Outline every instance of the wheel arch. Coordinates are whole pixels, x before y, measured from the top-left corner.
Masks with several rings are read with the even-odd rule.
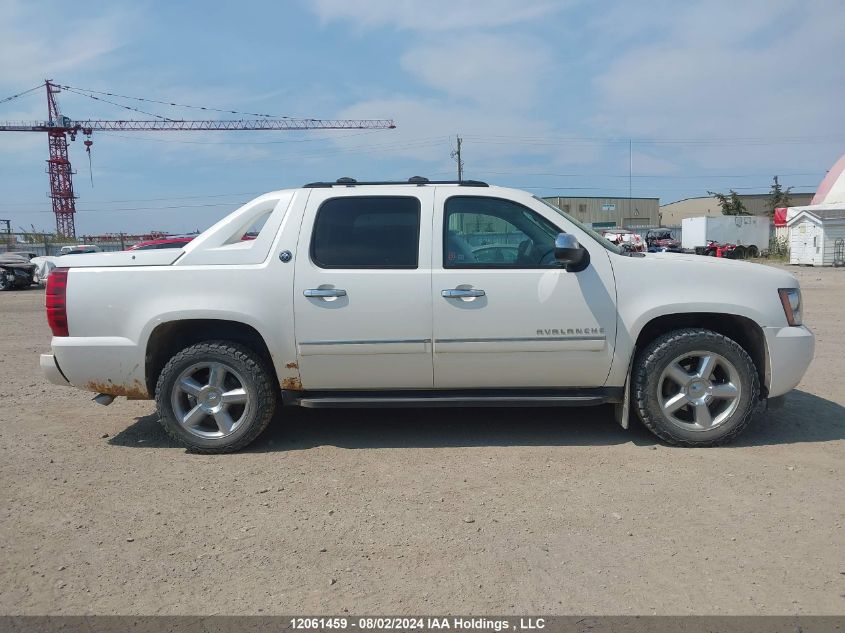
[[[762,398],[767,397],[768,378],[767,373],[768,362],[765,336],[761,327],[753,320],[747,317],[735,314],[706,312],[689,312],[666,314],[657,316],[646,322],[637,335],[634,347],[634,354],[638,355],[649,343],[659,336],[669,331],[687,327],[708,329],[728,337],[737,342],[750,356],[758,373]]]
[[[269,370],[273,372],[272,378],[278,384],[273,358],[263,336],[253,326],[239,321],[222,319],[195,319],[191,318],[167,321],[156,326],[148,338],[145,351],[145,382],[149,394],[154,394],[159,375],[170,358],[183,349],[200,342],[212,340],[226,340],[241,344],[256,352],[265,362]]]

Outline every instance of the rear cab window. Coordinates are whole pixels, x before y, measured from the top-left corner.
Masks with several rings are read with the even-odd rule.
[[[318,209],[311,238],[310,255],[314,264],[321,268],[417,269],[419,264],[420,202],[417,197],[403,196],[352,196],[327,199]]]

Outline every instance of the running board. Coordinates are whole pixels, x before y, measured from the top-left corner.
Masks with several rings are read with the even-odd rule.
[[[284,404],[313,408],[410,408],[481,407],[562,407],[594,406],[619,401],[622,396],[622,389],[595,389],[549,390],[478,390],[466,391],[456,390],[408,391],[343,391],[301,392],[284,390],[282,394]]]

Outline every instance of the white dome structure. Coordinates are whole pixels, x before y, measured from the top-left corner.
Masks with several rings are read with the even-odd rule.
[[[845,155],[844,153],[828,172],[820,184],[811,203],[812,205],[841,203],[845,203]]]

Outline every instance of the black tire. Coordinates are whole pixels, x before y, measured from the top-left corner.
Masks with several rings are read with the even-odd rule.
[[[758,248],[754,245],[752,245],[748,247],[747,252],[747,256],[750,258],[757,258],[760,256],[760,252]]]
[[[685,328],[668,332],[651,342],[638,354],[633,370],[632,382],[633,398],[639,416],[646,427],[657,436],[668,443],[688,447],[705,447],[721,445],[730,442],[744,430],[750,422],[758,402],[760,389],[757,369],[747,352],[737,343],[724,335],[702,328]],[[661,399],[666,397],[661,391],[665,386],[664,373],[677,358],[697,352],[705,352],[720,356],[732,366],[736,373],[735,379],[739,384],[739,395],[724,410],[724,420],[706,429],[693,428],[695,420],[685,424],[677,424],[677,416],[688,416],[693,419],[696,411],[692,405],[680,408],[674,422],[663,410]],[[721,406],[721,400],[711,400]]]
[[[742,246],[737,246],[733,251],[732,259],[742,260],[746,258],[747,254],[746,248]]]
[[[6,270],[0,269],[0,291],[11,290],[14,286],[13,280],[10,280]]]
[[[704,252],[705,257],[706,256],[715,257],[717,253],[716,249],[709,249]]]
[[[262,433],[269,423],[275,411],[278,389],[274,382],[272,372],[260,355],[248,348],[233,342],[220,340],[198,343],[183,350],[170,359],[162,371],[157,381],[155,398],[160,422],[170,437],[180,444],[195,452],[212,454],[234,452],[248,445]],[[223,366],[241,387],[246,395],[246,403],[241,406],[239,420],[230,432],[219,437],[202,437],[190,431],[179,422],[174,406],[174,401],[178,409],[180,397],[190,397],[176,388],[176,382],[183,373],[203,364]],[[205,427],[195,427],[210,433]],[[215,419],[210,414],[206,414],[209,420]]]

